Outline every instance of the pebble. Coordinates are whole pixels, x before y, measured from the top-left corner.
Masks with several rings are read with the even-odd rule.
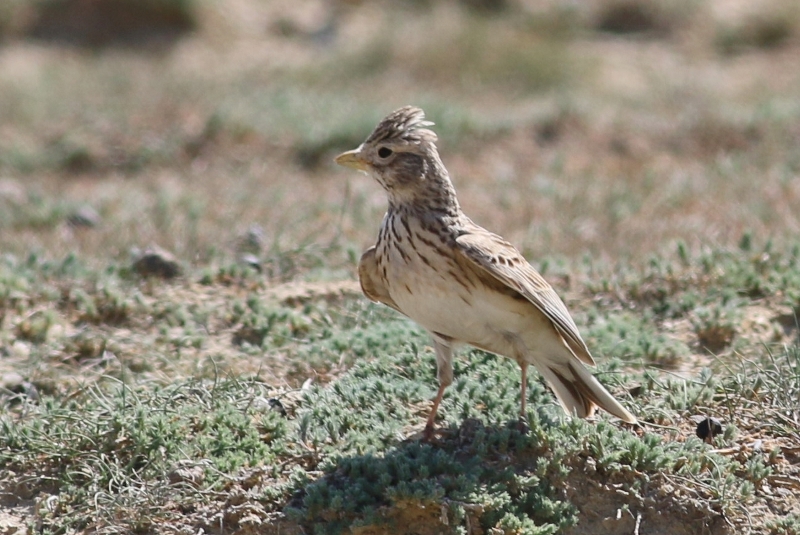
[[[173,254],[159,247],[152,247],[147,249],[137,257],[132,266],[135,271],[140,275],[144,277],[148,277],[152,276],[167,279],[172,279],[182,274],[182,268],[180,264]]]

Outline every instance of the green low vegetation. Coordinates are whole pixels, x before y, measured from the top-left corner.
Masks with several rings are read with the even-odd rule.
[[[800,13],[794,0],[751,3],[722,0],[602,0],[591,2],[492,0],[257,1],[155,0],[3,0],[0,11],[0,534],[10,534],[527,535],[535,534],[794,535],[800,532],[800,154],[798,150]],[[439,409],[439,435],[427,444],[419,439],[437,384],[430,340],[415,324],[364,298],[354,277],[358,255],[373,242],[387,204],[377,183],[334,167],[332,156],[359,144],[382,116],[407,103],[425,108],[466,214],[519,246],[565,300],[599,364],[596,375],[641,420],[641,426],[626,426],[602,413],[591,422],[566,419],[537,375],[530,378],[526,433],[517,424],[519,369],[509,361],[466,348],[456,360],[456,378]]]
[[[441,407],[440,436],[431,443],[420,442],[419,434],[436,387],[435,360],[425,333],[410,322],[352,293],[299,292],[276,302],[256,271],[240,271],[238,277],[214,280],[199,272],[172,284],[139,278],[122,266],[95,271],[70,256],[62,261],[5,258],[0,273],[0,297],[6,329],[0,341],[22,376],[4,390],[0,437],[0,482],[8,505],[32,507],[29,528],[41,533],[152,533],[164,528],[234,533],[253,528],[269,533],[405,532],[406,526],[430,525],[437,532],[562,533],[657,522],[652,510],[669,511],[677,533],[693,533],[699,525],[711,533],[793,533],[797,517],[751,514],[777,495],[787,499],[797,483],[796,450],[800,437],[795,419],[800,381],[800,350],[797,327],[776,316],[768,319],[771,339],[731,321],[764,300],[797,313],[798,248],[757,248],[746,237],[738,250],[689,256],[682,246],[677,254],[655,259],[638,272],[582,265],[586,286],[572,308],[602,363],[597,374],[641,420],[642,426],[623,426],[603,415],[595,422],[566,419],[541,381],[531,380],[527,434],[516,427],[520,375],[515,363],[472,349],[456,361],[456,378]],[[734,329],[735,341],[717,351],[706,368],[675,374],[706,351],[703,333],[714,325]],[[723,432],[704,443],[694,432],[696,415],[717,417],[723,424]],[[258,359],[263,367],[248,374],[235,373],[235,362]],[[269,354],[286,367],[283,385],[275,384]],[[684,340],[674,325],[682,320],[690,327]],[[321,375],[312,383],[303,381],[311,368]]]

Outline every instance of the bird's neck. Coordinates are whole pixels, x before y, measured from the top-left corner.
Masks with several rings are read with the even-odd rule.
[[[441,241],[450,242],[456,239],[464,225],[465,215],[458,208],[445,210],[431,209],[424,209],[417,205],[410,205],[406,204],[394,206],[390,204],[389,208],[384,217],[378,239],[378,249],[382,249],[393,237],[398,244],[401,240],[398,235],[403,237],[420,233],[429,236],[438,236]]]
[[[456,218],[460,216],[462,212],[457,198],[455,189],[449,177],[446,173],[434,173],[427,176],[414,187],[400,191],[389,191],[389,212],[429,213],[433,217],[445,217]]]

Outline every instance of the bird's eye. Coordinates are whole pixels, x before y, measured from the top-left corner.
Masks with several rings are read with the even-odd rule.
[[[381,147],[378,151],[379,158],[380,157],[384,159],[387,158],[392,155],[393,151],[390,149],[386,147]]]

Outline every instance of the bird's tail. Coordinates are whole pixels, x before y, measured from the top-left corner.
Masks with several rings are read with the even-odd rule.
[[[599,407],[628,423],[637,423],[636,417],[627,410],[602,386],[586,367],[577,362],[568,362],[566,368],[558,367],[542,366],[539,371],[547,380],[565,411],[570,415],[575,414],[579,417],[584,418],[592,416],[596,408]]]

